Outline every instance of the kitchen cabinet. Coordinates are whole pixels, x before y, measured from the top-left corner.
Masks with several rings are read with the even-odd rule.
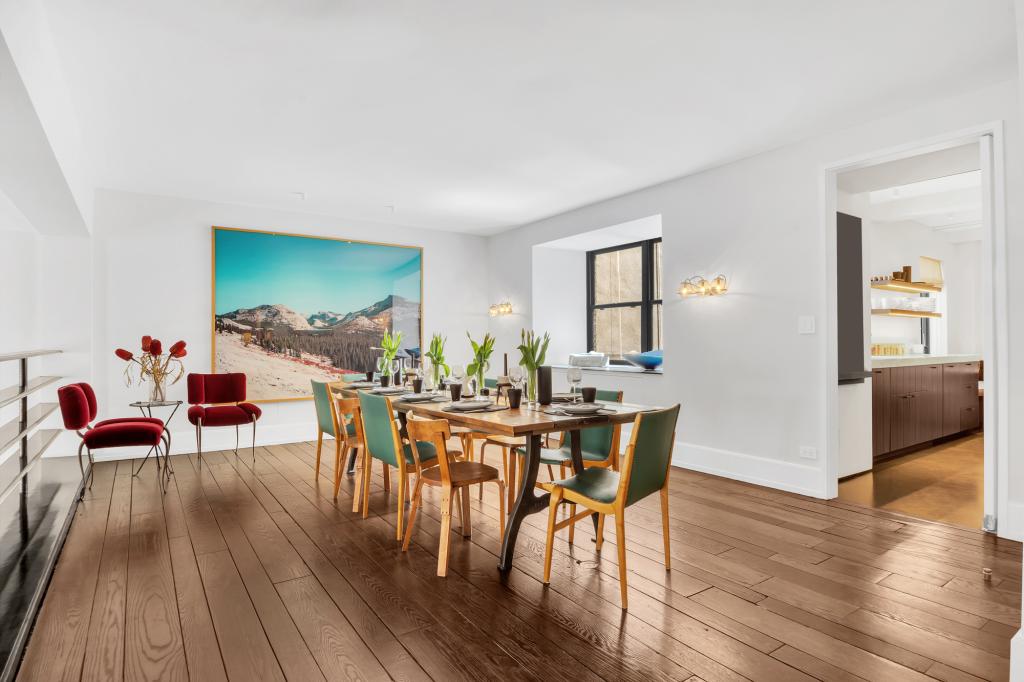
[[[980,362],[961,362],[957,363],[918,365],[873,369],[872,376],[873,454],[875,458],[980,427],[981,423],[978,383],[980,374]]]
[[[891,422],[890,411],[890,396],[889,369],[874,369],[872,373],[872,419],[873,423],[872,440],[872,453],[875,458],[886,453],[890,450],[890,426]]]

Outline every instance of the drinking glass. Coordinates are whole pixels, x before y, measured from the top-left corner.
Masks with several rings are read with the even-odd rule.
[[[567,378],[570,383],[570,393],[574,403],[576,400],[577,389],[582,380],[582,370],[578,367],[569,367],[567,370]]]

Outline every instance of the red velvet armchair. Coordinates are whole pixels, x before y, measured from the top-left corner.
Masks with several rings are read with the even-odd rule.
[[[84,382],[64,386],[58,389],[58,399],[65,428],[76,431],[82,440],[77,452],[83,479],[83,487],[81,493],[83,497],[87,487],[91,488],[93,476],[93,450],[117,447],[140,446],[150,446],[146,456],[135,472],[137,476],[147,458],[155,452],[158,474],[160,470],[160,444],[164,445],[165,464],[164,469],[165,477],[171,472],[168,458],[170,443],[170,438],[161,419],[147,417],[136,417],[107,419],[90,426],[98,414],[98,406],[95,393],[89,384]],[[91,466],[87,481],[82,454],[85,449]]]
[[[201,374],[190,373],[187,378],[188,401],[191,406],[187,414],[189,421],[196,427],[197,447],[200,467],[202,460],[202,427],[214,427],[235,426],[236,430],[235,454],[238,455],[239,435],[239,425],[252,423],[253,430],[252,451],[255,464],[255,432],[256,422],[262,414],[260,408],[251,403],[245,402],[246,394],[246,377],[245,373]]]

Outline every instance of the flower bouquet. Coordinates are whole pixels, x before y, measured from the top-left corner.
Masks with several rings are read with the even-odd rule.
[[[149,336],[143,336],[141,343],[142,352],[137,358],[130,351],[119,348],[115,350],[115,355],[128,363],[124,373],[126,385],[133,385],[133,363],[138,366],[138,378],[139,382],[151,381],[150,402],[162,402],[166,399],[165,390],[167,383],[174,384],[184,375],[184,366],[180,359],[186,356],[186,343],[181,340],[172,345],[164,355],[162,342]]]

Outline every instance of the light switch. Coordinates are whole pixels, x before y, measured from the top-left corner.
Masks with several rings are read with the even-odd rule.
[[[816,329],[815,326],[815,317],[812,315],[804,315],[798,317],[798,333],[806,335],[815,334]]]

